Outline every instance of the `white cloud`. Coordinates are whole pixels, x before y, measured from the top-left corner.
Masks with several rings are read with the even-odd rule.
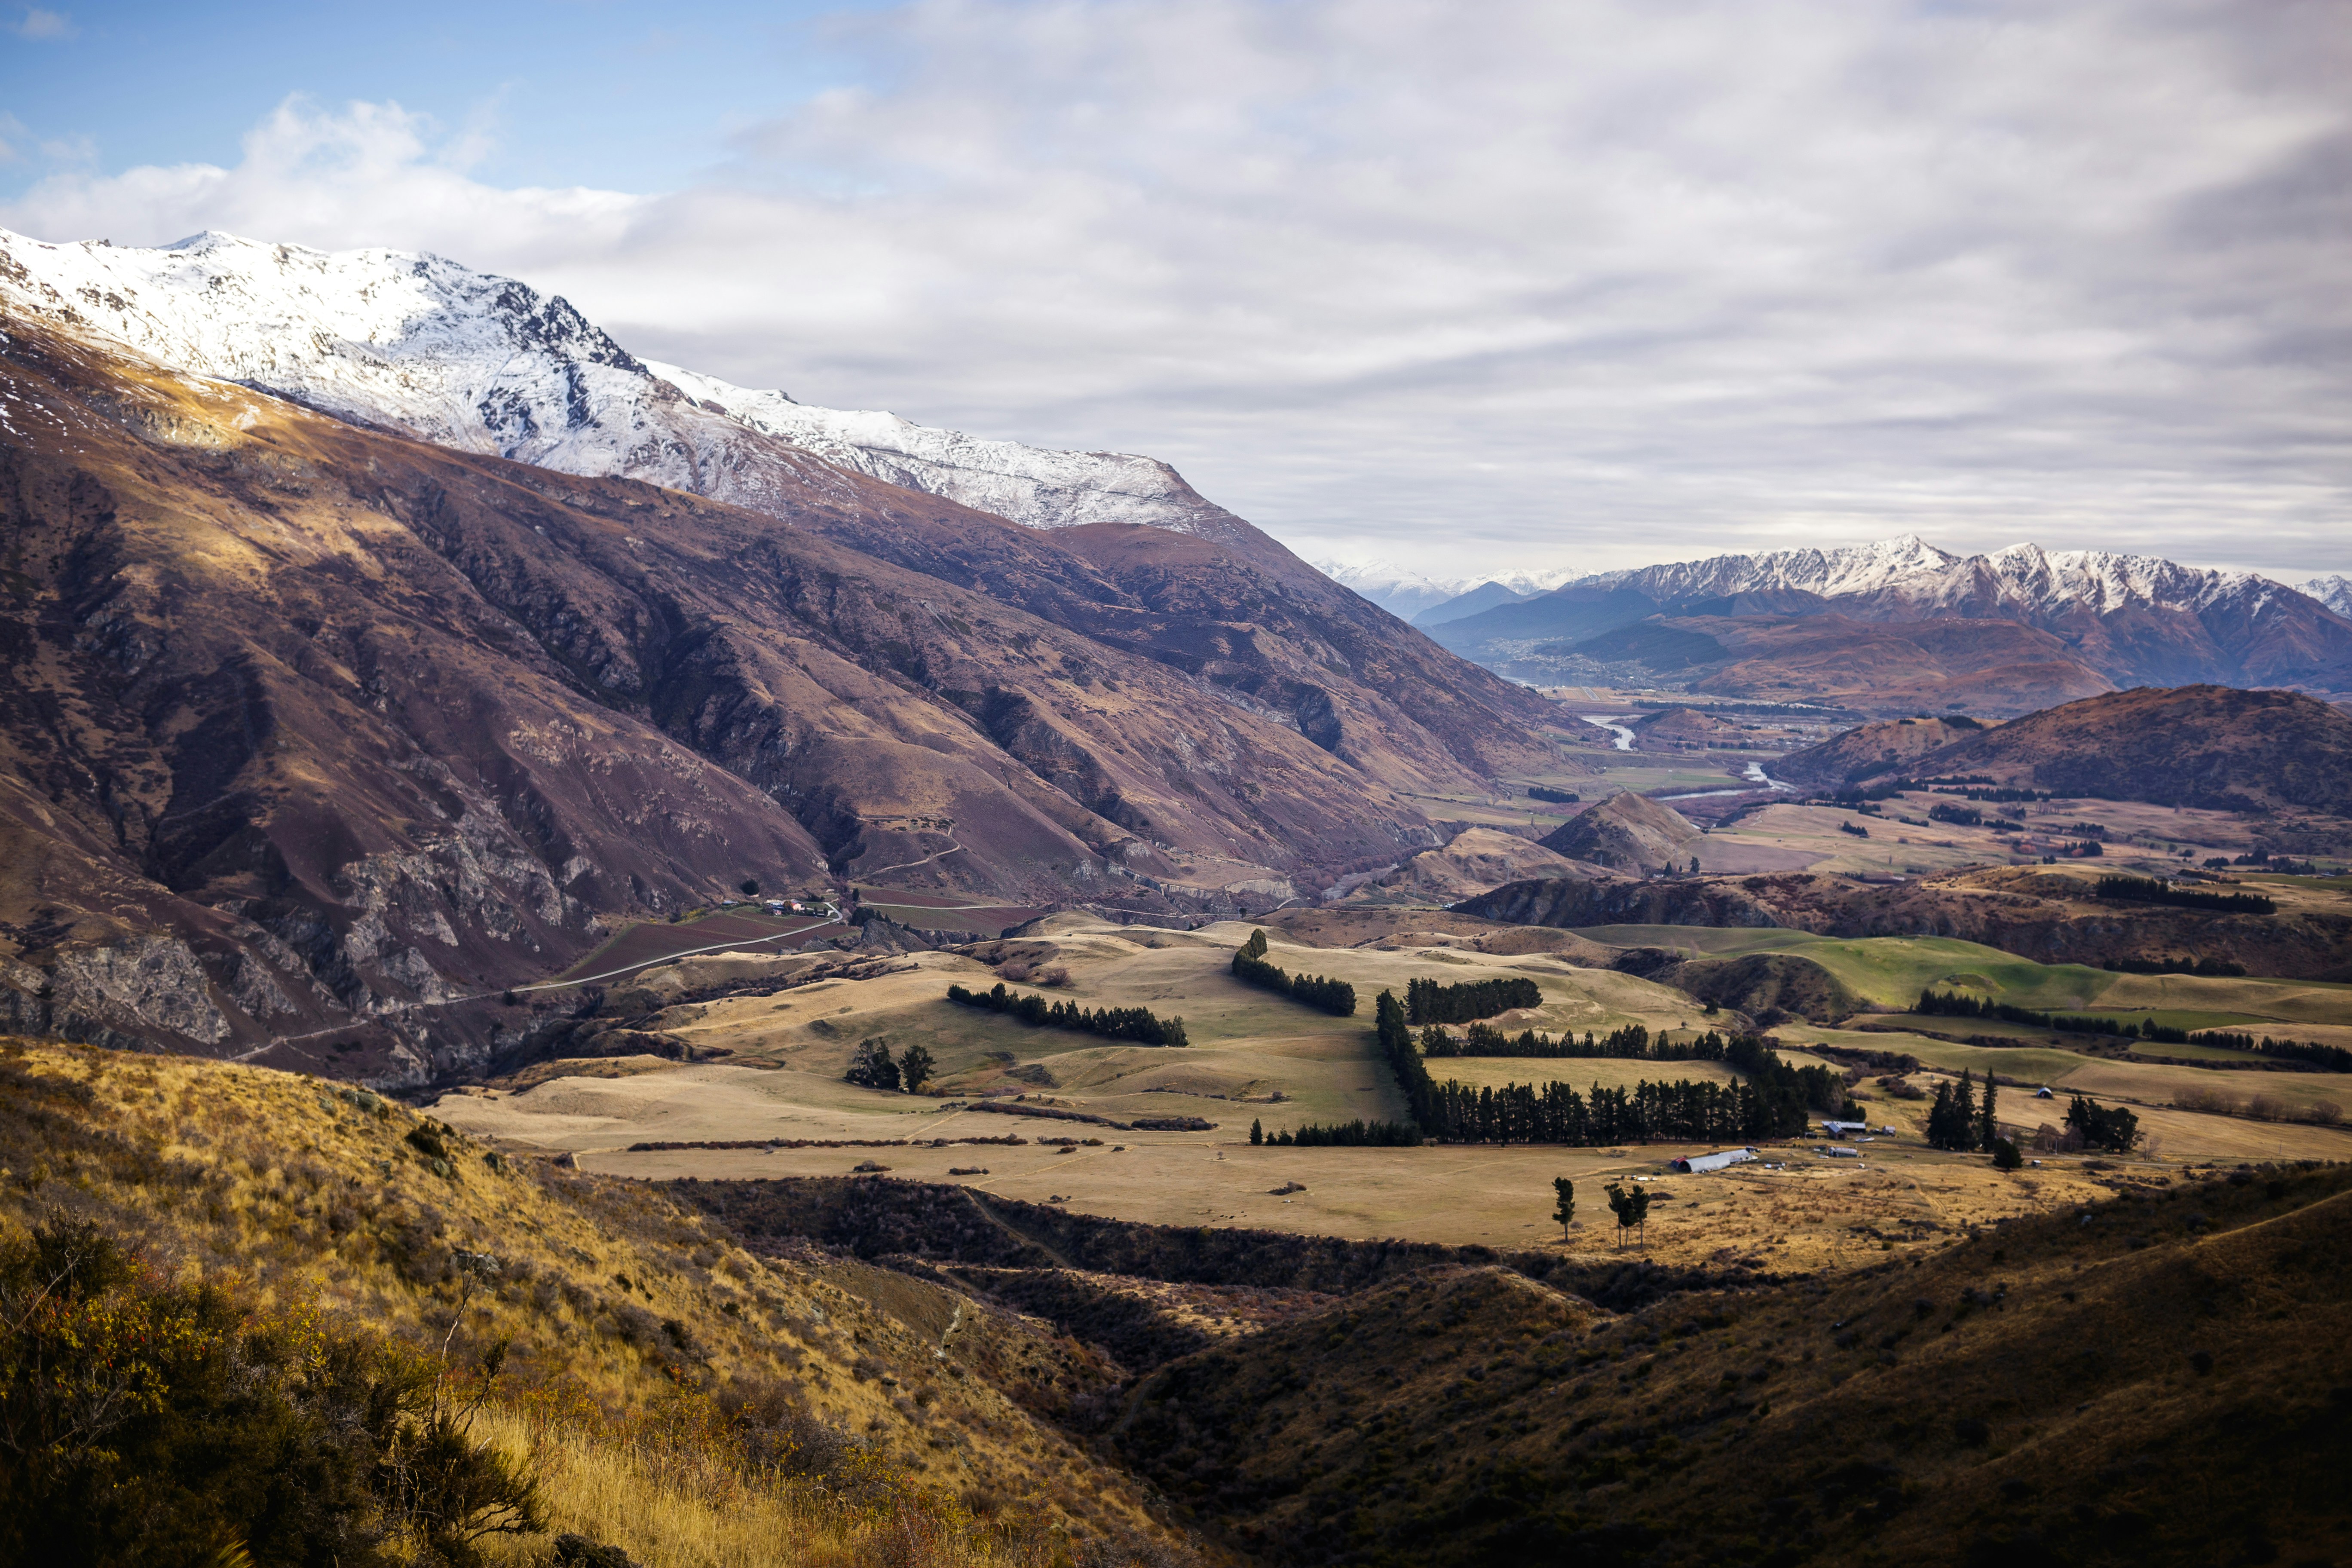
[[[28,8],[14,29],[20,37],[36,41],[63,41],[77,37],[78,29],[68,17],[59,13],[39,8]]]
[[[2207,563],[2336,570],[2352,565],[2345,449],[2352,311],[2340,289],[2352,118],[2337,90],[2352,49],[2321,7],[1731,4],[1437,4],[1418,0],[1145,0],[1097,5],[937,0],[852,25],[884,85],[830,93],[737,137],[731,162],[656,194],[491,188],[465,174],[481,133],[446,140],[394,105],[284,106],[248,137],[241,163],[52,177],[0,217],[45,237],[163,240],[206,226],[316,245],[426,247],[564,292],[638,350],[805,397],[1055,444],[1145,450],[1173,459],[1208,493],[1315,554],[1386,555],[1430,565],[1607,563],[1918,530],[1944,544],[2153,547]]]

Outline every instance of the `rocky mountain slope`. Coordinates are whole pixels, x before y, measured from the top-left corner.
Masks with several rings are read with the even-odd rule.
[[[872,475],[883,441],[847,415],[799,431],[830,458],[688,397],[555,300],[425,257],[321,255],[211,237],[166,252],[52,246],[0,238],[0,462],[5,462],[10,871],[0,879],[6,1006],[25,1027],[226,1050],[352,1027],[379,1068],[389,1050],[416,1074],[479,1057],[493,1029],[460,1009],[426,1029],[415,1012],[553,973],[624,918],[663,915],[755,875],[969,890],[1026,904],[1094,900],[1149,910],[1231,903],[1221,889],[1310,887],[1438,842],[1413,801],[1549,763],[1547,704],[1433,646],[1149,464],[900,431],[890,472],[948,490],[992,471],[982,498],[1054,526],[1031,526]],[[745,415],[782,428],[791,405],[751,396]]]
[[[1654,616],[1801,617],[1834,614],[1854,623],[2013,622],[2050,635],[2057,651],[2116,685],[2197,681],[2352,688],[2352,620],[2313,595],[2251,574],[2207,571],[2153,557],[2094,551],[2049,552],[2029,542],[1986,555],[1958,556],[1908,536],[1865,546],[1733,555],[1595,574],[1528,600],[1444,624],[1433,632],[1445,646],[1491,663],[1524,656],[1537,643],[1575,644]]]
[[[1830,702],[1864,710],[1908,708],[1968,710],[2005,716],[2112,689],[2112,683],[2051,633],[2007,620],[1942,618],[1889,624],[1858,621],[1841,613],[1803,616],[1652,616],[1572,645],[1539,644],[1522,663],[1537,664],[1559,656],[1607,665],[1627,664],[1675,679],[1694,692],[1762,700]]]
[[[560,971],[624,917],[658,918],[757,875],[772,882],[878,877],[1033,902],[1091,899],[1149,910],[1217,901],[1217,877],[1313,877],[1392,861],[1438,837],[1406,795],[1465,776],[1459,748],[1515,756],[1520,732],[1465,692],[1425,690],[1390,641],[1353,645],[1366,679],[1340,680],[1349,651],[1312,636],[1313,604],[1200,535],[1103,524],[1047,534],[818,463],[789,526],[750,510],[623,479],[575,478],[369,430],[229,384],[189,379],[18,321],[0,353],[0,493],[7,502],[1,776],[0,1005],[19,1027],[226,1052],[332,1034],[374,1072],[415,1078],[480,1059],[496,1020],[457,1004]],[[1007,577],[998,597],[886,557],[968,562]],[[1254,593],[1255,620],[1204,620]],[[1321,675],[1310,691],[1279,672],[1303,660]],[[1091,635],[1023,608],[1023,599],[1057,608]],[[1053,542],[1077,536],[1105,565]]]
[[[2314,699],[2289,691],[2192,686],[2174,689],[2137,689],[2067,703],[2000,726],[1930,734],[1925,725],[1872,725],[1790,754],[1775,765],[1792,779],[1853,784],[1890,777],[1970,776],[2063,795],[2137,800],[2172,805],[2252,809],[2288,806],[2352,816],[2352,716]],[[1917,750],[1903,743],[1906,726],[1920,742],[1951,733],[1942,746]]]

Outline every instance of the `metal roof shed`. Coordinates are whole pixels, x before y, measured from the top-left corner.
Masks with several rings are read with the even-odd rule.
[[[1671,1169],[1683,1173],[1702,1173],[1725,1168],[1730,1165],[1758,1159],[1758,1152],[1753,1147],[1738,1150],[1719,1152],[1704,1155],[1677,1157],[1670,1162]]]

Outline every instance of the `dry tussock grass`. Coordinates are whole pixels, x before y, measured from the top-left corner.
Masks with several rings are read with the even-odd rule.
[[[204,1061],[0,1038],[0,1226],[20,1233],[58,1215],[95,1220],[134,1244],[175,1279],[227,1283],[266,1311],[310,1307],[466,1365],[499,1340],[513,1347],[480,1421],[540,1464],[556,1530],[658,1546],[656,1562],[968,1563],[1118,1560],[1171,1542],[1130,1480],[1070,1447],[959,1356],[937,1357],[932,1338],[794,1261],[755,1257],[658,1192],[507,1157],[404,1108],[289,1074]],[[985,1528],[956,1500],[967,1494],[1004,1500]]]

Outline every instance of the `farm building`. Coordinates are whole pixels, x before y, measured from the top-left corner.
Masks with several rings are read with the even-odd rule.
[[[1819,1148],[1815,1152],[1827,1157],[1861,1159],[1861,1151],[1854,1147],[1832,1145]]]
[[[1832,1137],[1843,1136],[1870,1131],[1867,1121],[1825,1121],[1822,1124],[1825,1133]]]
[[[1677,1157],[1669,1162],[1671,1169],[1680,1173],[1701,1173],[1725,1168],[1730,1165],[1758,1159],[1758,1152],[1752,1147],[1695,1156]]]

